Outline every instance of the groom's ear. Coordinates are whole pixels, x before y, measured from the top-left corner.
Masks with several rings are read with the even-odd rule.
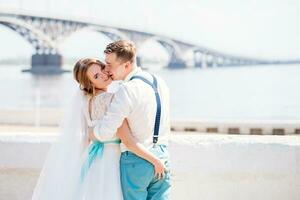
[[[126,68],[129,68],[131,63],[128,61],[127,61],[125,65]]]

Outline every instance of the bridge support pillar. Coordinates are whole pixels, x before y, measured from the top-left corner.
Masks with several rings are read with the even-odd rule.
[[[194,57],[193,55],[194,62],[194,66],[197,68],[202,68],[203,66],[204,55],[201,53],[194,52]]]
[[[202,68],[203,66],[202,62],[203,63],[202,61],[195,61],[197,62],[193,62],[195,63],[195,67],[198,68]]]
[[[139,56],[137,56],[136,59],[136,64],[138,67],[142,67],[141,57]]]
[[[63,59],[62,55],[55,53],[57,54],[36,54],[32,55],[31,64],[31,69],[26,69],[21,71],[26,72],[30,72],[34,74],[41,74],[45,75],[50,74],[60,74],[66,72],[68,72],[68,70],[64,70],[62,69]]]
[[[185,68],[186,66],[187,65],[183,62],[170,62],[167,67],[167,68],[172,69],[176,69]]]
[[[175,61],[173,60],[172,62],[172,60],[168,63],[167,68],[172,69],[177,69],[186,68],[186,63],[183,61],[179,60]]]
[[[207,67],[211,68],[212,66],[213,68],[213,62],[209,61],[211,62],[207,62]]]

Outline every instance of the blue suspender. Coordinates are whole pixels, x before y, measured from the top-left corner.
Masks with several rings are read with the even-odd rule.
[[[158,141],[159,130],[160,126],[161,110],[161,102],[160,97],[158,91],[157,85],[157,81],[156,77],[151,74],[153,78],[153,83],[152,83],[143,77],[139,76],[134,76],[129,80],[138,79],[139,79],[146,83],[152,87],[155,93],[156,98],[157,108],[155,120],[154,131],[153,138],[153,142],[155,145]]]

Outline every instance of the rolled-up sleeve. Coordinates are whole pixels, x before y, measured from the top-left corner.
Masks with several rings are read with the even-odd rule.
[[[118,91],[116,93],[111,103],[108,107],[107,111],[103,117],[97,124],[94,128],[94,133],[96,138],[100,141],[107,141],[111,140],[116,137],[116,133],[118,128],[122,125],[124,119],[128,116],[132,109],[133,101],[130,94],[129,89],[124,85],[122,85]]]

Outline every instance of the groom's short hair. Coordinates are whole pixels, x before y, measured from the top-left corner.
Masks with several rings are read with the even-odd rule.
[[[136,62],[135,61],[136,55],[136,48],[133,42],[126,40],[117,40],[119,41],[115,41],[107,45],[105,50],[104,51],[105,55],[106,54],[116,53],[117,58],[122,60],[126,62],[129,61],[132,63]]]

